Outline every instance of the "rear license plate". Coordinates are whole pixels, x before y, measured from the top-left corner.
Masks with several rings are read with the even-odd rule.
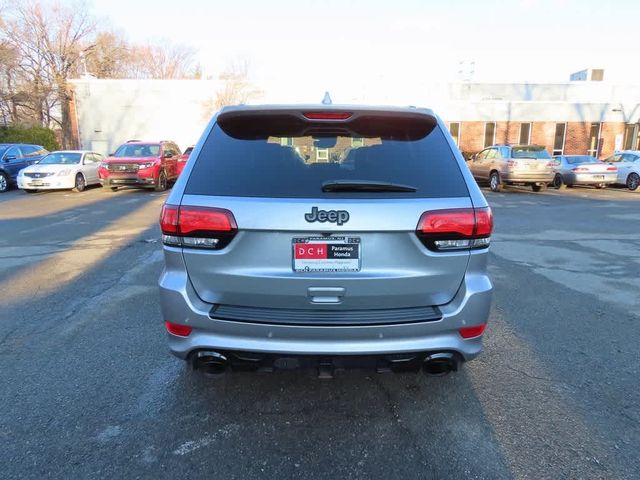
[[[292,239],[293,268],[294,272],[355,272],[360,271],[361,260],[360,251],[360,237],[298,237]]]
[[[593,179],[598,180],[604,180],[604,175],[593,175]]]
[[[32,186],[41,186],[43,185],[43,181],[41,180],[33,180],[31,183]]]

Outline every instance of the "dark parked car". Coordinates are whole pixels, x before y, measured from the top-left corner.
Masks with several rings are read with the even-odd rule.
[[[39,161],[49,152],[41,146],[29,144],[0,144],[0,192],[4,192],[8,190],[12,184],[15,184],[18,173],[22,169]]]
[[[167,189],[168,183],[176,180],[179,174],[178,169],[178,162],[181,152],[178,146],[172,141],[147,142],[132,140],[122,145],[111,155],[100,164],[99,173],[100,181],[103,187],[116,191],[121,186],[127,186],[153,188],[157,191],[163,191]]]
[[[180,175],[183,170],[185,165],[191,154],[194,148],[194,145],[192,145],[188,147],[178,159],[177,168],[178,175]]]

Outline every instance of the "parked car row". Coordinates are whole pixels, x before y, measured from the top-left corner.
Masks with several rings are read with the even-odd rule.
[[[80,192],[90,185],[100,184],[109,191],[115,191],[120,187],[126,186],[152,188],[157,191],[164,191],[181,173],[193,147],[191,145],[183,154],[175,143],[170,141],[150,142],[131,140],[122,145],[112,154],[106,157],[96,152],[81,150],[69,150],[50,152],[38,145],[11,144],[0,144],[0,193],[8,190],[13,183],[28,193],[51,189],[73,189]]]
[[[630,190],[635,191],[640,185],[640,151],[620,151],[602,161],[590,155],[560,155],[552,157],[544,147],[539,145],[493,145],[472,156],[467,163],[476,181],[488,183],[492,191],[498,192],[506,185],[520,185],[531,186],[534,192],[542,191],[551,185],[558,189],[580,185],[591,185],[601,189],[613,184],[624,185]]]

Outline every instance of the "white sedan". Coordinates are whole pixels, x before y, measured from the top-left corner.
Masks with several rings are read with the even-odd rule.
[[[83,191],[88,185],[99,184],[98,167],[104,156],[94,152],[93,151],[58,151],[50,153],[44,157],[37,163],[20,171],[17,177],[17,183],[19,188],[29,192],[48,189],[74,189],[79,192]]]

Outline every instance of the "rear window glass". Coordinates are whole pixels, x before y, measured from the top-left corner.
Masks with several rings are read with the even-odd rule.
[[[512,147],[512,158],[528,158],[547,159],[551,159],[551,156],[543,146],[523,146],[519,147]]]
[[[290,119],[262,115],[258,118],[215,125],[202,147],[186,186],[185,194],[256,197],[335,198],[422,197],[465,197],[469,195],[463,177],[453,153],[441,129],[431,119],[428,125],[420,125],[407,118],[371,117],[353,124],[301,124]],[[383,182],[412,187],[415,191],[387,192],[323,191],[323,184],[334,182]]]
[[[597,161],[599,160],[594,157],[586,155],[582,155],[578,156],[570,156],[566,157],[569,164],[591,163],[599,162]]]

